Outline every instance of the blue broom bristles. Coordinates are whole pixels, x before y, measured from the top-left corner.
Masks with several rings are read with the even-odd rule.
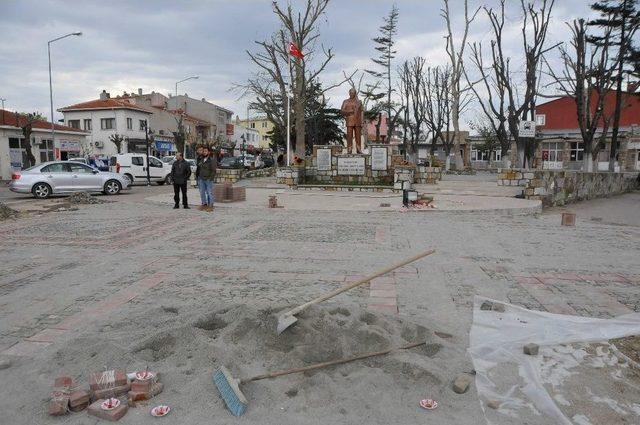
[[[238,417],[244,414],[246,410],[248,402],[243,394],[240,390],[238,385],[238,381],[234,379],[227,369],[223,366],[214,373],[213,378],[214,383],[218,389],[226,405],[233,415]]]

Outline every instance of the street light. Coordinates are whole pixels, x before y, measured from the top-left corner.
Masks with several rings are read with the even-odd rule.
[[[150,165],[149,160],[150,140],[149,136],[154,133],[153,132],[148,126],[148,120],[144,120],[145,139],[146,145],[146,166],[147,182],[147,186],[150,186],[150,171],[149,167]]]
[[[4,125],[4,111],[6,98],[0,98],[0,102],[2,103],[2,122]]]
[[[50,54],[51,43],[72,36],[81,36],[83,32],[73,32],[57,38],[48,41],[48,54],[49,76],[50,100],[51,123],[52,145],[53,147],[55,144],[55,134],[54,113],[53,106],[52,83],[51,60],[51,52]]]
[[[178,84],[182,82],[184,82],[188,80],[194,79],[198,79],[200,77],[198,76],[191,76],[176,82],[175,85],[175,94],[177,97],[178,93]]]

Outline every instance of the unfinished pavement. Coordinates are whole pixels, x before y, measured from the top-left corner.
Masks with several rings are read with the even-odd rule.
[[[341,295],[327,305],[394,313],[394,305],[402,319],[440,333],[444,348],[433,357],[441,367],[435,379],[418,391],[407,389],[390,394],[385,381],[356,391],[357,380],[336,395],[307,392],[295,397],[276,391],[275,381],[260,386],[269,396],[254,391],[245,423],[406,423],[475,424],[484,421],[473,388],[463,396],[452,392],[451,383],[458,373],[472,369],[466,353],[473,295],[478,294],[534,309],[606,318],[640,309],[640,217],[626,213],[601,219],[600,200],[593,203],[599,213],[591,215],[589,203],[579,204],[576,228],[560,227],[560,210],[533,216],[494,213],[400,213],[393,211],[326,211],[275,209],[259,208],[241,208],[223,205],[213,214],[171,209],[171,204],[126,194],[107,204],[83,206],[79,209],[0,222],[2,269],[0,276],[0,357],[11,361],[11,367],[0,372],[4,384],[0,408],[8,424],[59,423],[46,415],[46,401],[53,377],[64,372],[81,378],[105,366],[133,368],[148,365],[161,371],[166,387],[158,402],[172,405],[177,423],[229,423],[229,417],[210,379],[216,363],[206,352],[175,355],[180,349],[169,339],[136,351],[158,329],[185,322],[230,305],[247,304],[257,309],[297,304],[427,247],[436,247],[438,253],[381,279],[371,288],[364,287]],[[639,211],[640,193],[608,199],[607,209]],[[121,423],[140,424],[149,422],[148,409],[132,409]],[[438,410],[426,413],[416,408],[419,398],[432,397],[439,401]],[[67,424],[87,423],[84,413],[65,418]],[[283,381],[291,388],[309,378],[302,376]],[[333,371],[317,375],[321,382],[332,380]],[[377,368],[362,364],[354,369],[375,372]],[[126,352],[128,364],[119,363]]]

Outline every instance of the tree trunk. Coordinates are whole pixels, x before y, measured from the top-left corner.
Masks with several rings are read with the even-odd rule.
[[[298,62],[294,66],[296,77],[296,82],[294,104],[295,124],[296,136],[294,153],[300,158],[304,158],[306,153],[305,140],[305,108],[303,92],[303,71],[302,67]]]
[[[583,163],[583,171],[590,173],[593,172],[593,162],[591,153],[584,152]]]
[[[464,161],[461,155],[460,150],[460,146],[461,142],[460,139],[459,116],[459,105],[460,97],[459,93],[454,94],[454,99],[452,103],[452,121],[454,132],[454,155],[456,167],[458,171],[462,170],[464,167]]]

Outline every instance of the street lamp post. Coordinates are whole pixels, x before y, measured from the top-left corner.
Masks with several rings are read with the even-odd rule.
[[[146,166],[147,182],[147,186],[150,186],[150,170],[149,168],[150,164],[149,160],[150,141],[149,136],[151,131],[148,127],[148,122],[146,119],[144,122],[145,135],[146,149]]]
[[[51,124],[52,146],[56,145],[55,144],[55,130],[54,113],[53,106],[52,83],[51,58],[51,43],[72,36],[81,36],[83,32],[73,32],[65,35],[48,41],[48,61],[49,77],[50,99]]]
[[[176,82],[175,85],[175,94],[177,97],[178,93],[178,84],[182,82],[184,82],[188,80],[194,79],[198,79],[200,77],[198,76],[191,76]]]
[[[4,124],[4,113],[5,103],[6,99],[4,98],[0,98],[0,101],[2,105],[2,121]]]

